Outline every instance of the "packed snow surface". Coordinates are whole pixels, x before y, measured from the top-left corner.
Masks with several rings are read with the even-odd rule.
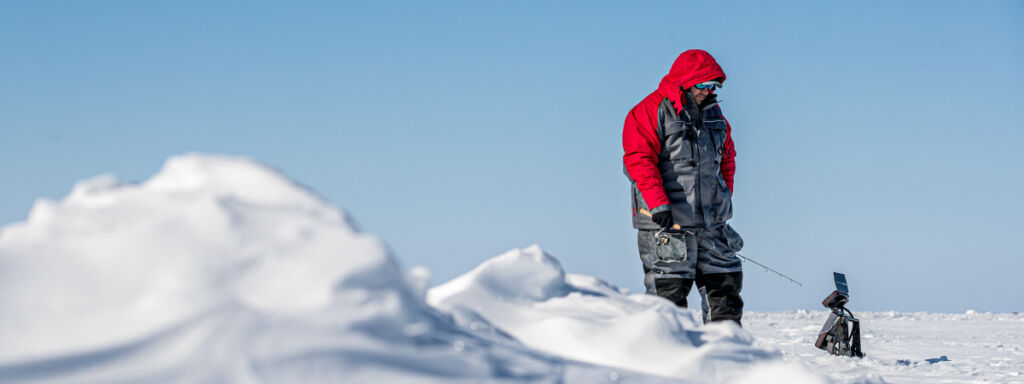
[[[464,275],[428,290],[429,274],[422,267],[405,271],[380,239],[358,231],[342,211],[268,167],[244,158],[191,154],[170,158],[158,174],[140,184],[122,183],[109,174],[80,182],[61,201],[38,200],[26,221],[0,227],[0,382],[83,383],[318,383],[534,382],[539,383],[825,383],[1023,381],[1021,316],[974,314],[954,315],[880,313],[862,314],[866,359],[831,357],[810,345],[826,312],[746,313],[744,329],[731,324],[701,324],[697,313],[676,307],[657,297],[627,293],[594,277],[564,273],[558,261],[536,246],[513,250],[489,260]]]
[[[1024,383],[1024,315],[967,312],[962,314],[875,312],[855,313],[861,324],[862,341],[866,356],[862,359],[840,358],[824,354],[813,346],[816,335],[827,317],[827,311],[796,311],[792,312],[746,312],[744,320],[745,329],[755,335],[754,346],[778,348],[784,355],[784,360],[798,362],[814,371],[828,373],[835,382],[860,382],[861,378],[882,377],[888,383]]]

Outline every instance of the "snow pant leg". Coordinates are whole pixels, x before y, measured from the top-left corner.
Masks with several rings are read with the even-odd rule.
[[[736,253],[742,249],[743,243],[742,239],[728,224],[714,228],[699,230],[695,232],[697,240],[697,269],[705,274],[738,272],[742,271],[742,262]]]
[[[707,293],[707,300],[709,307],[707,322],[731,320],[741,325],[743,301],[740,295],[742,287],[742,272],[719,273],[705,274],[698,270],[696,277],[697,285],[705,288]]]
[[[682,307],[687,307],[687,297],[693,284],[696,273],[696,257],[687,256],[696,253],[697,242],[692,234],[663,232],[659,237],[656,231],[639,230],[638,235],[638,245],[645,275],[644,280],[646,289],[646,293],[663,297]]]
[[[726,224],[715,228],[706,229],[697,231],[697,261],[696,284],[700,287],[705,287],[709,310],[707,321],[716,321],[733,320],[740,325],[743,307],[743,301],[740,295],[742,287],[742,261],[736,254],[743,246],[743,240],[736,231]]]

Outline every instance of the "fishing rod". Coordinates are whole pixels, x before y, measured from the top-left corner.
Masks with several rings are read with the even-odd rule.
[[[802,287],[801,283],[773,269],[767,266],[749,258],[737,252],[735,254],[740,257],[755,264],[762,267],[766,270],[774,273]]]

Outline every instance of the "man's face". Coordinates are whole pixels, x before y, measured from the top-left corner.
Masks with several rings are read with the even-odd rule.
[[[698,105],[702,103],[707,96],[709,95],[710,91],[709,89],[698,89],[695,87],[690,87],[687,91],[693,96],[695,100]]]

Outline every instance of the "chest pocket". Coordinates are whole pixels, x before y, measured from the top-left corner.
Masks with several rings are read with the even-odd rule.
[[[711,119],[704,121],[704,126],[711,134],[716,153],[717,153],[720,158],[724,153],[724,146],[727,134],[727,126],[724,119],[719,118],[717,119]]]
[[[663,136],[662,140],[663,148],[663,154],[667,154],[668,160],[677,160],[690,161],[693,157],[692,148],[688,136],[691,129],[684,120],[670,120],[665,122],[663,129]]]

